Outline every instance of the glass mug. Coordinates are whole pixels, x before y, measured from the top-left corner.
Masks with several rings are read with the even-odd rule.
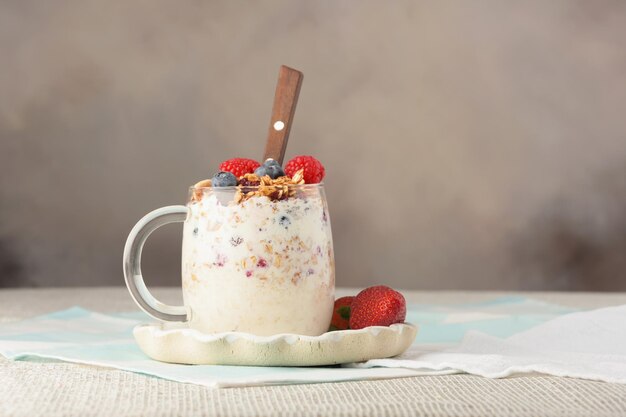
[[[284,333],[307,335],[319,335],[327,331],[330,323],[334,301],[335,274],[331,227],[323,185],[319,184],[309,185],[289,185],[290,195],[287,199],[259,195],[259,186],[244,187],[243,193],[236,187],[190,187],[188,205],[169,206],[158,209],[144,216],[134,227],[128,237],[124,251],[123,261],[126,284],[135,302],[150,316],[163,321],[187,322],[189,327],[205,333],[213,333],[234,331],[250,333],[263,336]],[[148,236],[159,227],[172,222],[184,222],[182,247],[182,282],[184,306],[172,306],[161,303],[151,295],[144,282],[141,272],[141,258],[142,248]]]

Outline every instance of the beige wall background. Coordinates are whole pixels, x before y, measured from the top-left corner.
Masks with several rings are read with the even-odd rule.
[[[143,214],[160,206],[185,202],[187,186],[212,175],[221,160],[235,156],[261,158],[279,64],[286,64],[304,71],[305,77],[287,156],[314,154],[327,166],[327,188],[335,241],[338,286],[362,286],[379,283],[410,289],[485,289],[626,290],[626,3],[621,1],[290,1],[34,1],[0,0],[0,286],[103,285],[122,284],[121,255],[127,232]],[[148,284],[178,284],[181,227],[169,226],[152,237],[143,255]]]

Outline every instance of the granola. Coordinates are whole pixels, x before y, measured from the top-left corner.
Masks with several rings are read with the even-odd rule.
[[[301,169],[294,173],[293,177],[283,176],[273,179],[269,175],[259,176],[253,173],[248,173],[241,176],[238,180],[237,190],[234,197],[234,202],[238,204],[255,197],[266,197],[272,200],[283,200],[295,196],[296,192],[295,186],[305,184],[304,175],[304,170]],[[211,187],[211,180],[204,180],[195,184],[193,188],[192,201],[201,201],[203,194],[202,188]]]
[[[211,186],[211,180],[209,179],[205,179],[194,184],[193,188],[194,190],[191,198],[193,202],[194,201],[200,201],[202,197],[203,193],[202,188],[212,187]]]

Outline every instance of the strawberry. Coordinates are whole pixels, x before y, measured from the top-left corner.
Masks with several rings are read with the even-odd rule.
[[[379,285],[367,288],[360,292],[355,298],[351,306],[351,314],[349,323],[350,329],[359,329],[370,326],[388,326],[395,323],[400,323],[404,322],[406,315],[406,304],[404,296],[400,293],[386,286]]]
[[[301,155],[295,157],[288,162],[287,163],[284,170],[287,176],[293,177],[298,170],[303,169],[304,171],[304,179],[306,184],[313,184],[320,183],[323,179],[325,175],[325,169],[321,162],[312,156]]]
[[[238,178],[248,173],[252,173],[261,165],[256,161],[251,159],[245,158],[233,158],[222,162],[219,167],[220,171],[230,172]]]
[[[346,297],[342,297],[336,300],[335,301],[334,306],[333,313],[330,326],[329,331],[340,330],[345,330],[349,328],[349,323],[351,307],[352,302],[355,297],[351,296]]]

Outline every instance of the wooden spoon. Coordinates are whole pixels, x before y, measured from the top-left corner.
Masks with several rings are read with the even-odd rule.
[[[271,158],[275,160],[282,165],[290,131],[303,78],[302,72],[296,70],[283,65],[280,67],[278,80],[276,88],[275,95],[269,129],[264,156],[264,160]]]

